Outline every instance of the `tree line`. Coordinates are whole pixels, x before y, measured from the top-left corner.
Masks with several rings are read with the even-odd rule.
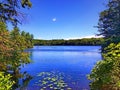
[[[83,39],[75,39],[71,40],[73,39],[69,40],[60,39],[52,40],[46,40],[34,39],[33,41],[35,46],[36,45],[49,45],[47,46],[56,45],[69,45],[67,46],[72,45],[102,45],[104,41],[104,38],[85,38]]]

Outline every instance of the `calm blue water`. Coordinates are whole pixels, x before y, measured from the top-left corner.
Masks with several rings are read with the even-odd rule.
[[[27,65],[26,64],[24,68],[22,68],[21,72],[25,71],[34,77],[33,78],[31,81],[30,81],[26,90],[41,90],[39,89],[43,87],[40,84],[39,80],[44,78],[40,78],[43,76],[38,76],[38,74],[42,72],[47,73],[47,72],[50,73],[54,72],[54,74],[58,74],[58,77],[61,72],[63,75],[63,79],[68,86],[72,90],[89,90],[89,82],[90,82],[87,78],[87,73],[88,75],[91,71],[93,67],[96,63],[97,61],[101,60],[100,46],[35,46],[31,49],[26,50],[31,53],[31,55],[32,63]],[[50,90],[48,89],[40,89],[43,90]],[[52,90],[54,89],[49,89]],[[57,90],[59,90],[58,88]]]

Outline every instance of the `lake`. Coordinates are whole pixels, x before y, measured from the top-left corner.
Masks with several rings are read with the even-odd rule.
[[[96,62],[100,60],[101,60],[101,55],[100,51],[101,47],[99,46],[35,46],[32,48],[26,51],[31,53],[30,59],[31,57],[32,63],[28,64],[23,67],[22,66],[21,72],[23,72],[25,71],[33,77],[28,84],[28,86],[24,86],[24,89],[27,90],[89,90],[89,82],[90,82],[87,78],[88,73],[89,75]]]

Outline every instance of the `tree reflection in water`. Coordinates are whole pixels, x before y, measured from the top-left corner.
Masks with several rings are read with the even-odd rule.
[[[12,53],[11,55],[6,57],[7,56],[0,57],[0,71],[4,72],[6,74],[4,75],[10,74],[12,76],[11,81],[15,81],[15,83],[12,87],[12,90],[25,90],[25,88],[28,84],[29,82],[32,78],[32,76],[25,71],[21,73],[20,71],[22,66],[26,65],[24,64],[29,64],[31,61],[29,57],[30,55],[30,53],[26,52],[22,52],[18,51],[20,52],[12,52]]]

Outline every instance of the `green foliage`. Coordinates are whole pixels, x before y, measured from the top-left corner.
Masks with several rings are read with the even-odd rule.
[[[33,46],[33,35],[31,35],[28,33],[24,32],[24,36],[22,31],[21,33],[18,27],[17,29],[17,24],[22,22],[23,17],[24,19],[24,14],[19,10],[22,8],[26,8],[26,7],[30,8],[32,5],[30,1],[31,0],[0,0],[0,72],[4,72],[5,73],[0,73],[0,90],[10,90],[12,87],[12,90],[15,90],[19,85],[19,78],[24,77],[25,77],[23,81],[24,81],[23,84],[29,81],[31,78],[27,73],[21,74],[20,74],[19,70],[21,65],[23,65],[28,63],[32,60],[29,59],[29,53],[23,51],[26,49]],[[12,31],[8,31],[7,28],[7,24],[8,22],[12,23],[14,27]],[[11,74],[12,76],[12,77],[10,76]],[[13,82],[14,80],[15,82],[15,83]]]
[[[32,5],[30,1],[31,0],[0,0],[0,23],[1,21],[4,22],[11,22],[14,24],[12,25],[17,25],[18,22],[20,22],[20,20],[23,15],[24,14],[20,13],[20,9],[23,8],[27,7],[31,7]]]
[[[98,62],[92,71],[92,73],[88,76],[91,81],[92,81],[90,87],[91,85],[91,89],[94,90],[114,90],[114,88],[120,89],[120,43],[118,44],[111,43],[111,44],[103,50],[107,51],[103,53],[103,58],[104,60]]]
[[[12,77],[10,74],[6,75],[2,72],[0,72],[0,90],[12,90],[12,87],[15,82],[11,80],[11,76]]]
[[[64,40],[62,39],[58,40],[60,39],[56,40],[42,40],[34,39],[34,45],[102,45],[104,41],[104,39],[102,38],[93,38],[87,39],[89,38],[85,38],[83,39],[68,40]]]
[[[120,42],[120,37],[119,36],[117,37],[105,38],[104,37],[104,41],[102,45],[102,50],[104,53],[104,48],[108,46],[108,45],[112,43],[116,43],[116,44]]]
[[[29,54],[28,52],[24,52],[24,50],[30,47],[32,47],[33,43],[32,45],[32,40],[33,36],[32,38],[31,35],[25,32],[25,36],[22,35],[22,31],[21,33],[20,30],[18,28],[14,28],[12,31],[8,31],[6,25],[2,22],[0,22],[0,27],[1,25],[0,30],[0,71],[5,72],[5,74],[10,72],[10,73],[13,77],[12,76],[13,81],[17,82],[14,84],[18,84],[19,82],[18,83],[18,78],[24,77],[24,75],[25,75],[29,76],[27,74],[21,75],[23,74],[20,74],[19,70],[21,65],[23,65],[31,62],[30,57],[29,59]],[[29,36],[29,40],[28,38]]]
[[[107,9],[101,12],[100,15],[98,26],[98,28],[101,36],[102,35],[106,37],[104,38],[118,37],[120,37],[120,0],[109,0],[108,4],[107,5]]]
[[[120,88],[120,0],[109,0],[108,4],[107,5],[108,8],[102,12],[101,12],[99,20],[98,27],[100,34],[104,36],[105,40],[104,44],[102,46],[102,52],[103,60],[98,62],[92,71],[92,73],[87,77],[91,80],[91,84],[90,85],[92,90],[119,90]]]
[[[17,28],[13,28],[15,29],[10,32],[9,32],[5,26],[5,24],[1,22],[0,25],[1,25],[0,30],[0,43],[1,41],[0,48],[0,60],[4,61],[2,62],[0,63],[3,63],[5,61],[6,62],[7,60],[7,63],[4,63],[3,65],[1,64],[0,65],[0,66],[4,66],[2,65],[7,66],[6,67],[8,66],[4,65],[5,64],[9,63],[10,64],[9,60],[15,61],[14,62],[14,64],[18,66],[21,65],[21,64],[27,62],[25,63],[30,62],[29,58],[29,54],[25,52],[23,52],[24,50],[30,47],[32,47],[32,40],[33,36],[32,39],[30,36],[32,35],[25,33],[26,36],[22,36],[20,30]],[[11,64],[14,66],[12,62]],[[27,38],[30,37],[29,39]]]

